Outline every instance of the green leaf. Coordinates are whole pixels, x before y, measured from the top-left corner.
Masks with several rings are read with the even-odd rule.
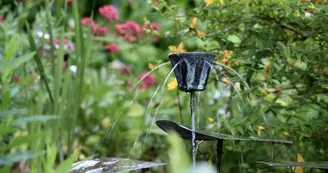
[[[56,168],[55,173],[70,172],[70,170],[71,170],[73,166],[72,165],[76,159],[78,157],[74,155],[72,155],[62,163]]]
[[[235,44],[240,44],[241,43],[241,39],[237,36],[234,34],[230,35],[228,35],[227,40]]]
[[[19,136],[11,141],[6,147],[1,148],[2,151],[5,151],[13,148],[22,144],[33,142],[38,139],[39,139],[39,138],[41,134],[28,134],[30,135],[23,136]]]
[[[17,129],[10,127],[4,126],[6,125],[1,124],[0,127],[0,136],[4,135],[5,134],[14,133]]]
[[[0,172],[3,173],[9,173],[11,169],[11,165],[9,166],[5,166],[1,168],[0,167]],[[1,164],[1,157],[0,159],[0,166]]]
[[[34,57],[35,53],[36,52],[32,52],[28,54],[26,54],[15,59],[13,63],[13,67],[12,70],[15,70],[16,69],[21,65],[29,61]]]
[[[14,58],[15,53],[18,47],[17,43],[19,42],[17,41],[18,35],[16,34],[14,34],[11,38],[10,42],[6,45],[4,55],[5,61],[7,61],[8,62],[13,60]]]
[[[277,44],[284,49],[285,48],[287,47],[284,45],[285,44],[279,41],[277,41]]]
[[[6,117],[10,115],[26,115],[26,111],[22,109],[21,110],[17,109],[19,110],[14,110],[4,111],[0,111],[0,117],[2,118]]]
[[[41,155],[45,154],[45,152],[43,151],[39,152],[33,151],[27,151],[21,152],[23,151],[16,151],[18,152],[14,152],[9,154],[5,156],[6,159],[12,162],[17,162],[29,159],[35,158],[40,156]]]
[[[50,90],[49,84],[48,84],[44,70],[44,68],[39,54],[36,53],[34,57],[34,59],[38,67],[39,73],[40,71],[41,78],[43,81],[45,85],[50,99],[53,104],[53,99],[52,94]],[[31,31],[30,27],[28,23],[26,23],[28,37],[31,49],[35,51],[36,52],[38,51]]]
[[[15,125],[23,125],[21,126],[25,125],[30,122],[48,122],[46,121],[57,119],[57,117],[56,116],[46,115],[41,115],[37,116],[32,116],[21,118],[14,120],[12,124]]]
[[[278,114],[277,117],[281,122],[285,123],[287,119],[285,119],[287,118],[282,115]]]
[[[13,163],[13,162],[4,157],[0,157],[0,166],[5,165],[11,166]],[[0,171],[1,173],[1,168]]]
[[[131,117],[138,117],[142,116],[145,112],[145,108],[141,105],[137,103],[135,103],[131,105],[129,111],[127,115]]]
[[[189,155],[186,150],[184,144],[182,140],[176,133],[173,132],[168,134],[168,140],[170,144],[169,152],[170,162],[169,167],[170,165],[170,172],[173,173],[177,173],[182,172],[188,168],[191,164],[191,163]]]

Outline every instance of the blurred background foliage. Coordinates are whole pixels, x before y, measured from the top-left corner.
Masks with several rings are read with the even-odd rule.
[[[190,126],[189,103],[189,95],[177,90],[173,74],[167,77],[172,68],[167,57],[169,53],[201,51],[215,53],[216,73],[212,70],[207,89],[196,94],[196,102],[197,128],[237,136],[289,139],[295,141],[292,146],[275,145],[244,142],[225,142],[222,172],[286,172],[296,170],[292,168],[274,168],[255,163],[259,161],[269,161],[282,162],[297,161],[297,154],[302,155],[305,161],[327,161],[327,151],[328,95],[328,59],[327,54],[328,2],[318,0],[242,0],[191,0],[187,1],[161,0],[132,0],[128,1],[112,0],[83,1],[49,0],[1,0],[0,5],[0,97],[1,101],[0,122],[0,172],[67,172],[73,162],[94,157],[118,157],[171,163],[174,159],[167,152],[169,146],[164,133],[154,125],[155,120],[160,119],[172,120]],[[199,144],[197,160],[215,164],[215,143],[203,142]],[[118,19],[107,17],[98,11],[105,5],[112,5],[117,11],[109,10],[110,15],[117,13]],[[173,163],[173,168],[154,168],[152,172],[165,172],[175,170]],[[190,142],[185,141],[187,151],[191,150]],[[304,169],[304,171],[321,172],[316,169]]]

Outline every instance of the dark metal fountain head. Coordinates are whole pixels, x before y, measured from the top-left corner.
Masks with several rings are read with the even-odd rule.
[[[174,70],[175,75],[178,82],[179,89],[186,92],[197,91],[201,91],[205,90],[207,83],[209,73],[210,69],[210,65],[212,62],[215,56],[214,54],[203,52],[187,52],[183,53],[178,53],[169,55],[169,58],[173,66],[173,68],[176,64],[176,68]]]

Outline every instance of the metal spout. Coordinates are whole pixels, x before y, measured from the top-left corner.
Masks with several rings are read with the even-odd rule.
[[[179,63],[174,70],[175,75],[178,82],[178,86],[180,90],[187,92],[196,91],[202,91],[206,89],[207,82],[210,69],[210,65],[212,62],[215,56],[214,54],[203,52],[187,52],[183,53],[178,53],[169,55],[169,59],[174,67],[177,63]]]

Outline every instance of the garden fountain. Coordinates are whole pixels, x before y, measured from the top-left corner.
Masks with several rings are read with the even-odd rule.
[[[217,141],[217,171],[220,173],[223,144],[223,140],[243,141],[266,142],[274,144],[292,144],[292,142],[285,140],[269,139],[265,139],[250,137],[235,137],[228,135],[203,131],[195,128],[195,92],[205,90],[207,83],[210,70],[212,67],[212,63],[215,56],[214,54],[202,52],[188,52],[184,53],[180,53],[168,55],[174,69],[175,76],[178,82],[178,86],[179,90],[184,91],[190,93],[190,98],[191,124],[191,128],[176,123],[172,121],[164,120],[159,120],[155,122],[160,128],[166,132],[175,131],[181,138],[192,141],[192,150],[193,164],[195,167],[196,159],[196,154],[197,150],[195,142],[196,140],[209,141]]]

